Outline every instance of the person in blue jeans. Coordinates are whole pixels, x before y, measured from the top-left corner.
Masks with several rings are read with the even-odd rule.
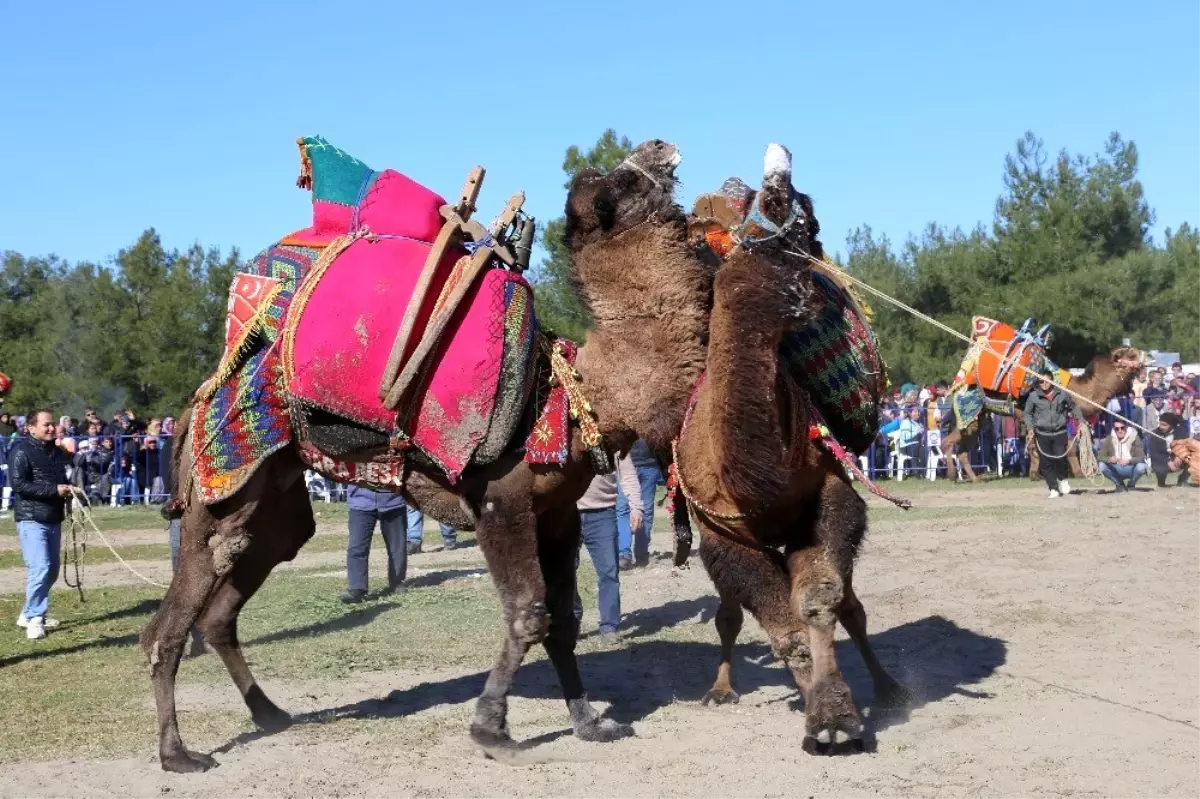
[[[641,526],[643,511],[635,467],[627,457],[618,464],[614,474],[596,476],[577,505],[581,520],[581,544],[587,548],[597,575],[599,615],[598,633],[602,642],[611,646],[620,644],[621,638],[617,630],[621,619],[619,570],[618,563],[617,488],[618,482],[627,493],[631,507],[630,519],[631,527],[635,529]],[[576,589],[574,604],[574,610],[577,622],[582,620],[583,610],[582,599]]]
[[[630,525],[631,507],[622,486],[618,483],[617,517],[619,544],[619,569],[624,570],[648,565],[650,536],[653,522],[654,501],[660,474],[657,462],[645,442],[639,438],[630,450],[628,457],[635,471],[640,490],[639,494],[643,510],[641,526]]]
[[[411,506],[408,508],[407,527],[407,554],[419,554],[422,550],[424,518],[421,511]],[[457,531],[452,527],[439,521],[440,532],[443,540],[443,550],[451,550],[456,548],[456,539]]]
[[[378,491],[353,485],[348,487],[349,533],[347,556],[347,591],[341,595],[342,601],[350,604],[362,601],[368,592],[368,561],[375,525],[379,523],[388,557],[388,575],[386,593],[403,593],[407,567],[406,530],[408,508],[402,496],[389,491]]]
[[[55,420],[50,410],[37,410],[27,416],[26,427],[28,436],[15,442],[8,452],[8,478],[11,485],[14,514],[23,559],[27,568],[26,601],[16,621],[17,626],[25,629],[28,640],[44,639],[47,630],[57,627],[59,623],[48,615],[51,589],[58,572],[61,541],[61,524],[65,516],[65,507],[72,490],[65,472],[69,459],[66,453],[55,445]]]

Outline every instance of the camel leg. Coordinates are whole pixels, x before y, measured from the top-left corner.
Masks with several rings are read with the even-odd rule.
[[[514,678],[530,646],[544,639],[550,628],[551,619],[545,603],[546,589],[538,559],[537,520],[532,508],[531,479],[520,480],[514,476],[489,485],[480,504],[481,511],[476,526],[477,542],[484,555],[500,598],[507,630],[498,656],[478,700],[470,731],[471,738],[487,754],[498,758],[514,752],[518,747],[509,734],[507,723],[508,696]]]
[[[149,664],[157,711],[160,766],[165,771],[184,773],[204,771],[216,765],[216,761],[208,755],[188,751],[182,741],[179,731],[175,700],[175,682],[187,634],[210,599],[218,580],[209,551],[202,538],[188,534],[197,528],[195,524],[189,524],[198,514],[185,515],[182,523],[180,563],[161,604],[153,619],[141,635],[140,643]]]
[[[674,540],[674,551],[673,566],[677,569],[683,569],[688,568],[688,559],[692,550],[693,536],[688,511],[687,501],[682,497],[682,492],[678,492],[675,502],[675,506],[673,514]]]
[[[973,483],[978,483],[979,479],[972,467],[970,461],[970,453],[978,444],[978,422],[973,422],[962,434],[959,444],[957,456],[960,467],[960,473],[965,473],[969,481]]]
[[[281,562],[291,560],[315,532],[315,523],[309,498],[302,482],[297,481],[289,491],[285,507],[280,509],[267,520],[256,519],[257,530],[252,535],[252,543],[237,561],[228,577],[220,586],[204,613],[198,626],[205,638],[221,658],[249,710],[255,725],[266,732],[277,732],[291,726],[291,717],[268,698],[256,682],[243,656],[237,634],[237,621],[242,608],[261,586],[273,568]]]
[[[715,701],[719,704],[736,701],[737,695],[732,691],[731,674],[732,649],[741,625],[741,606],[749,610],[769,637],[773,653],[791,670],[798,686],[802,689],[807,685],[810,662],[807,631],[804,623],[793,610],[790,603],[789,586],[784,559],[777,551],[749,547],[713,531],[701,524],[701,558],[722,599],[715,622],[722,642],[721,662],[714,685],[705,698],[705,703]]]
[[[837,611],[838,619],[855,644],[872,678],[875,694],[875,703],[876,707],[895,708],[907,706],[911,701],[911,694],[888,673],[876,656],[869,642],[867,634],[867,619],[865,609],[853,590],[850,579],[846,579],[844,601]]]
[[[853,701],[850,689],[838,667],[834,647],[835,623],[844,604],[855,557],[866,528],[866,504],[850,486],[831,472],[822,488],[813,529],[815,545],[788,552],[788,570],[792,584],[791,597],[796,611],[808,624],[811,665],[810,680],[805,693],[806,732],[804,749],[824,754],[832,744],[850,741],[861,742],[863,724]]]
[[[276,460],[261,466],[236,496],[218,505],[218,512],[193,500],[181,519],[179,566],[156,614],[142,634],[140,642],[150,667],[158,720],[160,765],[165,771],[184,772],[203,771],[217,764],[211,757],[187,751],[180,737],[175,701],[175,683],[185,640],[189,631],[205,610],[220,585],[226,581],[251,541],[251,520],[259,513],[266,518],[276,517],[282,498],[278,485],[280,478]]]
[[[546,590],[546,604],[551,619],[543,645],[557,675],[570,714],[575,737],[588,741],[610,741],[633,734],[632,728],[601,716],[589,702],[582,680],[575,651],[578,638],[579,624],[574,612],[577,577],[576,563],[580,544],[580,518],[575,506],[569,505],[543,513],[538,520],[538,557]]]
[[[957,456],[957,448],[961,440],[961,434],[958,430],[954,430],[945,436],[942,440],[942,456],[945,462],[946,473],[947,479],[956,480],[959,475],[959,470]]]
[[[974,471],[970,463],[970,454],[966,451],[961,451],[957,453],[960,474],[965,473],[969,481],[973,483],[979,482],[979,478]]]
[[[702,704],[707,705],[714,702],[718,705],[739,702],[740,697],[733,687],[731,677],[731,664],[734,645],[742,627],[744,615],[740,603],[730,595],[723,594],[714,620],[721,644],[721,659],[716,680],[711,688],[702,699]]]

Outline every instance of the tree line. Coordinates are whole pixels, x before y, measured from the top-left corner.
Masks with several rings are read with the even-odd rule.
[[[869,284],[966,334],[972,315],[990,316],[1018,324],[1029,316],[1053,325],[1056,339],[1050,354],[1063,366],[1078,366],[1129,338],[1136,347],[1180,352],[1189,360],[1200,358],[1200,234],[1185,222],[1156,242],[1149,232],[1155,220],[1137,175],[1137,146],[1113,133],[1099,155],[1048,154],[1042,141],[1028,133],[1003,161],[1003,182],[990,225],[981,223],[969,232],[933,224],[898,247],[865,224],[849,233],[840,265]],[[177,414],[220,357],[229,284],[242,255],[194,246],[184,251],[167,249],[151,228],[109,261],[74,263],[5,251],[0,279],[0,369],[15,382],[6,407],[23,410],[36,403],[77,415],[87,406],[107,411],[130,406],[141,416]],[[885,302],[868,298],[893,383],[950,380],[965,349],[960,341]],[[561,217],[547,223],[540,235],[546,256],[532,272],[539,319],[556,332],[582,341],[591,323],[571,279]],[[614,168],[632,148],[630,140],[609,129],[589,148],[569,147],[563,162],[565,185],[584,167]],[[826,232],[826,251],[839,250]]]
[[[990,226],[981,223],[969,232],[934,224],[899,247],[864,224],[850,232],[838,265],[870,285],[967,335],[973,315],[989,316],[1017,325],[1030,317],[1052,325],[1055,338],[1050,354],[1062,367],[1080,367],[1128,339],[1140,348],[1180,352],[1186,360],[1200,359],[1200,234],[1185,222],[1156,242],[1149,232],[1155,220],[1137,175],[1138,155],[1135,144],[1112,133],[1101,154],[1086,156],[1062,152],[1052,158],[1039,138],[1028,132],[1003,161],[1003,183]],[[863,293],[870,305],[892,382],[932,383],[951,380],[965,351],[966,344],[897,307]],[[590,320],[569,279],[569,258],[562,242],[563,219],[547,224],[543,239],[548,254],[537,273],[539,318],[572,338],[585,336]],[[632,142],[609,129],[587,153],[572,146],[562,164],[568,182],[584,167],[612,168],[629,150]],[[839,249],[826,230],[823,238],[827,254]],[[740,176],[753,186],[756,176]]]

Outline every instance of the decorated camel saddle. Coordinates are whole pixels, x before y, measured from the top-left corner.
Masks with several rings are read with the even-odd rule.
[[[526,418],[537,370],[552,361],[569,371],[575,347],[564,340],[540,349],[532,289],[523,276],[532,239],[532,220],[521,214],[522,194],[515,195],[495,222],[486,228],[471,219],[484,170],[474,169],[455,204],[393,169],[376,171],[319,137],[300,138],[301,172],[297,185],[312,191],[313,224],[289,234],[254,257],[234,279],[230,290],[224,354],[216,372],[198,392],[194,409],[192,444],[198,490],[206,504],[222,500],[237,491],[264,458],[298,438],[300,455],[318,471],[346,481],[389,487],[401,486],[406,458],[438,466],[453,484],[469,465],[489,463],[508,449],[522,423],[541,432],[527,442],[526,458],[548,463],[565,458],[567,414],[565,397],[540,403],[542,418]]]
[[[1034,331],[1034,319],[1027,319],[1019,329],[998,320],[977,316],[972,319],[972,343],[961,363],[950,389],[951,406],[959,429],[963,429],[974,422],[983,410],[1006,416],[1012,416],[1020,400],[1031,391],[1042,374],[1050,371],[1060,385],[1066,385],[1071,379],[1071,373],[1058,367],[1045,354],[1053,340],[1049,324]]]
[[[846,449],[861,455],[871,446],[879,430],[879,403],[888,386],[885,366],[871,322],[871,308],[854,293],[841,270],[824,261],[812,264],[813,287],[824,299],[815,319],[805,327],[790,332],[782,341],[779,353],[791,375],[810,397],[833,438]],[[755,211],[755,192],[738,178],[730,178],[715,192],[698,196],[689,219],[689,234],[694,241],[702,243],[723,260],[739,245],[739,229]]]

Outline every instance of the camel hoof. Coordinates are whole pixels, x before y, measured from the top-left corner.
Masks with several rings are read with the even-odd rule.
[[[293,719],[289,714],[277,707],[272,710],[252,715],[252,721],[260,730],[266,733],[277,733],[290,728],[293,724]]]
[[[803,750],[811,754],[825,755],[849,751],[861,752],[866,750],[862,740],[864,727],[851,698],[849,688],[842,680],[821,682],[811,688],[806,699],[806,734],[802,744]]]
[[[580,740],[592,742],[609,742],[633,736],[634,731],[631,725],[623,724],[607,718],[597,718],[588,722],[575,726],[574,735]]]
[[[470,736],[472,740],[483,752],[487,758],[499,761],[511,761],[521,749],[505,729],[495,730],[479,724],[472,724],[470,730]]]
[[[703,706],[708,706],[711,702],[717,705],[734,704],[740,703],[740,695],[731,689],[714,687],[704,695],[701,701]]]
[[[832,732],[828,727],[820,729],[815,736],[807,734],[802,743],[803,750],[807,753],[815,755],[830,755],[853,752],[860,753],[865,751],[865,745],[862,736],[861,724],[856,731],[838,728]]]
[[[218,762],[210,756],[200,753],[195,753],[181,748],[178,752],[169,754],[160,754],[160,765],[164,771],[175,773],[197,773],[204,772],[217,766]]]

